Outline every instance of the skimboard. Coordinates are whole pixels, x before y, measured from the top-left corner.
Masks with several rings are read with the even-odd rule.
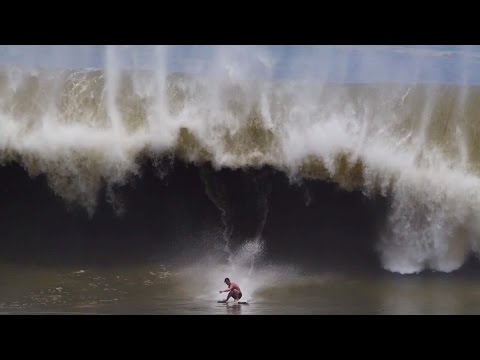
[[[236,302],[228,302],[221,300],[220,300],[216,302],[218,303],[231,304],[236,305],[234,304],[248,305],[248,302],[244,302],[240,301]]]

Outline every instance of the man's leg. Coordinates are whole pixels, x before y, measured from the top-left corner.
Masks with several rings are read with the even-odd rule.
[[[229,297],[231,296],[235,301],[239,300],[240,297],[239,292],[239,291],[235,289],[229,292]]]

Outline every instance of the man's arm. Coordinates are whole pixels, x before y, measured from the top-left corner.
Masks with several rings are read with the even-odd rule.
[[[228,289],[219,291],[221,293],[225,292],[229,292],[231,290],[230,287]]]

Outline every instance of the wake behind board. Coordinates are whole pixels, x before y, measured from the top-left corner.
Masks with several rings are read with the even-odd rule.
[[[240,302],[242,301],[236,302],[227,302],[220,300],[218,301],[217,302],[217,303],[232,304],[238,304],[245,305],[249,305],[248,302]]]

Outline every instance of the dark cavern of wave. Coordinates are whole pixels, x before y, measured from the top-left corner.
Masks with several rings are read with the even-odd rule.
[[[140,262],[159,261],[188,263],[210,251],[222,252],[227,240],[232,251],[248,239],[262,238],[266,247],[263,261],[294,263],[313,269],[352,269],[374,271],[381,269],[375,246],[384,228],[388,210],[388,200],[383,197],[368,199],[359,191],[343,191],[333,183],[308,180],[293,183],[282,173],[272,168],[229,170],[215,170],[210,165],[196,166],[167,157],[160,165],[145,161],[142,167],[142,174],[124,186],[113,189],[115,202],[108,201],[105,187],[99,194],[99,203],[93,215],[89,215],[83,207],[67,204],[49,188],[44,175],[31,179],[21,167],[15,164],[0,168],[1,196],[0,217],[0,260],[44,264],[110,264],[120,262]]]

